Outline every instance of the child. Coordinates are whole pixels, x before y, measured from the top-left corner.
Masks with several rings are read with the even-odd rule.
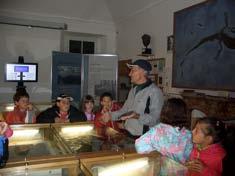
[[[93,111],[94,105],[94,98],[90,95],[85,95],[87,96],[83,97],[81,104],[81,109],[83,112],[84,113],[85,113],[87,120],[88,121],[94,121],[95,117],[95,115]]]
[[[163,107],[160,118],[160,123],[151,129],[146,133],[136,140],[135,145],[136,149],[138,153],[148,153],[155,150],[161,153],[161,154],[181,163],[185,163],[188,160],[193,146],[191,141],[192,137],[191,132],[184,127],[189,127],[189,120],[187,117],[187,110],[186,105],[182,99],[176,98],[171,98],[166,101]]]
[[[35,111],[34,113],[32,104],[29,103],[29,96],[27,92],[25,91],[17,91],[13,98],[13,100],[15,104],[14,110],[8,113],[6,117],[6,122],[9,124],[14,124],[31,123],[35,123]]]
[[[188,175],[193,176],[220,176],[222,173],[222,161],[226,154],[225,150],[223,148],[220,143],[225,136],[225,128],[223,123],[215,118],[210,117],[212,118],[203,118],[198,120],[195,127],[192,132],[192,137],[194,145],[193,149],[190,155],[190,161],[186,163],[187,168],[188,166],[189,171]]]
[[[105,136],[105,131],[106,127],[110,127],[116,130],[119,130],[118,125],[118,123],[114,121],[109,121],[106,123],[103,122],[101,118],[102,117],[104,113],[109,112],[116,111],[120,109],[122,107],[118,105],[119,104],[113,102],[113,98],[111,94],[107,92],[106,92],[102,94],[100,98],[100,103],[101,107],[100,111],[96,113],[95,120],[95,125],[98,135]]]
[[[39,123],[60,123],[77,122],[81,122],[86,121],[86,117],[85,114],[73,106],[72,107],[71,103],[73,100],[73,98],[65,94],[61,94],[56,98],[56,102],[55,105],[51,107],[40,113],[37,117],[36,122]]]
[[[13,132],[11,128],[10,128],[6,122],[0,122],[0,168],[4,167],[7,161],[9,156],[8,145],[8,138],[12,136]]]

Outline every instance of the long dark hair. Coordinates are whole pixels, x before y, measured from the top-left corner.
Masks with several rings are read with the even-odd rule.
[[[225,129],[225,124],[220,120],[214,117],[206,117],[204,118],[200,118],[197,122],[196,124],[206,124],[206,129],[203,133],[208,136],[212,136],[213,140],[213,144],[214,143],[222,142],[225,137],[226,130]]]
[[[165,102],[161,113],[160,122],[174,126],[180,127],[180,128],[184,127],[188,128],[190,124],[190,121],[188,116],[186,103],[181,99],[179,98],[170,98]]]

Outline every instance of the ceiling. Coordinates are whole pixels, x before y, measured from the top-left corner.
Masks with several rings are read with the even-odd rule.
[[[105,0],[108,7],[112,16],[114,21],[117,22],[124,20],[127,18],[128,18],[142,12],[147,9],[152,7],[153,6],[157,5],[163,1],[166,1],[164,0]]]
[[[0,10],[3,11],[23,13],[42,14],[51,16],[56,15],[54,16],[59,16],[75,18],[87,20],[101,21],[106,22],[118,22],[126,19],[144,11],[145,10],[154,6],[165,0],[65,0],[67,1],[61,0],[40,0],[42,1],[34,0],[0,0]]]

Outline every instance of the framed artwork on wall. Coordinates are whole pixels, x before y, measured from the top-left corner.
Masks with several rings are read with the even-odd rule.
[[[164,71],[165,63],[165,58],[155,58],[157,59],[152,59],[148,60],[152,66],[152,72],[151,70],[150,75],[155,74],[159,74],[157,73],[162,72]]]
[[[173,60],[172,83],[172,87],[182,88],[224,90],[235,91],[235,68],[234,70],[235,62],[234,56],[235,54],[235,30],[234,32],[235,24],[235,5],[234,0],[209,0],[195,5],[176,12],[174,14],[174,49]]]
[[[154,58],[156,59],[152,59],[148,60],[152,66],[152,70],[149,75],[149,79],[150,79],[154,82],[155,82],[157,86],[161,88],[163,91],[164,85],[165,80],[164,82],[165,64],[165,58]]]
[[[152,74],[148,76],[151,81],[157,84],[158,84],[158,75],[156,74]]]
[[[167,37],[167,52],[172,52],[174,47],[174,36],[172,35],[168,36]]]

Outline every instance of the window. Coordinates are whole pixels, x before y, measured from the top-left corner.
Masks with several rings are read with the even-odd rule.
[[[95,42],[85,41],[69,40],[69,52],[73,53],[88,54],[94,54],[95,50]]]

